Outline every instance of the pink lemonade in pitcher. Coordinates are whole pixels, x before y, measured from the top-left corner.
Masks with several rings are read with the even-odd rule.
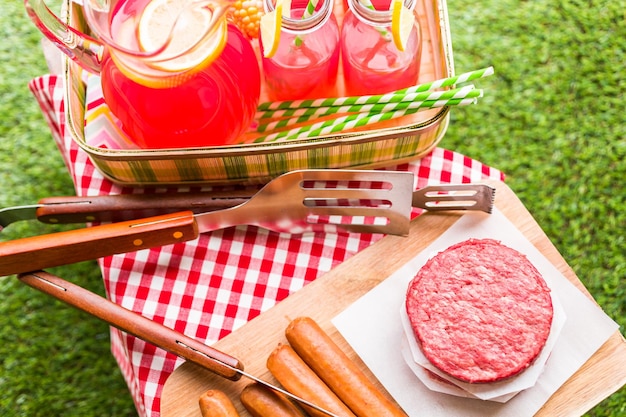
[[[167,61],[130,62],[115,49],[108,48],[104,56],[101,73],[103,93],[105,101],[113,113],[120,121],[129,137],[142,148],[177,148],[215,146],[233,143],[247,130],[254,117],[260,94],[260,74],[258,61],[250,43],[238,29],[223,19],[208,45]],[[119,0],[110,13],[110,35],[116,43],[127,49],[154,51],[145,47],[146,42],[158,48],[166,41],[168,31],[164,29],[159,19],[168,18],[163,14],[172,14],[168,8],[175,0],[148,0]],[[196,23],[191,19],[183,23],[184,31],[192,32]],[[170,48],[176,48],[176,31]],[[206,18],[201,12],[197,19]],[[207,8],[202,12],[211,13]],[[203,23],[199,23],[201,32]],[[151,16],[146,16],[150,9]]]

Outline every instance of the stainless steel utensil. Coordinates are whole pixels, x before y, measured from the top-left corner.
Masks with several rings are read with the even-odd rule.
[[[271,181],[248,201],[232,208],[195,215],[190,211],[25,238],[0,243],[0,276],[15,274],[93,259],[111,255],[191,240],[197,238],[199,233],[240,225],[254,225],[281,233],[300,234],[310,232],[333,232],[344,230],[355,232],[406,235],[409,229],[411,202],[414,177],[412,173],[391,171],[304,170],[290,172]]]
[[[258,189],[248,189],[222,191],[143,194],[129,194],[80,197],[76,196],[42,198],[37,204],[12,207],[0,209],[0,231],[14,222],[25,220],[37,220],[45,223],[56,224],[95,222],[113,222],[124,221],[187,210],[199,213],[229,208],[245,203]],[[447,210],[475,210],[490,213],[492,209],[495,189],[483,184],[451,184],[428,186],[413,192],[412,206],[432,211]]]
[[[495,199],[495,188],[489,186],[485,184],[478,184],[469,183],[465,184],[446,184],[427,186],[413,192],[412,201],[412,206],[422,208],[429,211],[438,211],[461,210],[482,211],[488,213],[492,212]]]
[[[26,284],[106,322],[113,326],[174,354],[199,365],[223,377],[234,381],[238,380],[243,376],[284,394],[298,402],[313,408],[331,417],[337,417],[335,414],[253,375],[245,371],[242,363],[237,359],[225,353],[204,344],[194,339],[127,309],[81,287],[66,281],[59,277],[44,271],[37,271],[17,276],[20,280]]]

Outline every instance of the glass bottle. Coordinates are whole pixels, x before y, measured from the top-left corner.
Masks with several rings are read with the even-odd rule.
[[[308,0],[293,0],[290,18],[283,17],[279,44],[277,52],[270,58],[262,57],[262,66],[264,75],[266,90],[270,100],[276,101],[328,97],[336,96],[336,82],[340,52],[339,43],[339,28],[333,12],[333,0],[323,0],[319,2],[311,16],[303,17]],[[266,13],[274,10],[274,0],[265,0],[265,7]]]
[[[373,9],[365,5],[363,0],[348,0],[349,10],[344,17],[341,40],[341,48],[346,95],[360,95],[381,94],[405,88],[417,83],[419,73],[421,53],[421,31],[417,18],[404,51],[399,51],[393,42],[391,30],[392,14],[389,10],[390,0],[372,0]],[[405,0],[405,6],[411,9],[414,5],[415,0]]]

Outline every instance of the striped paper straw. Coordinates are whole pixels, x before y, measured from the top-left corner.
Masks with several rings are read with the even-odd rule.
[[[345,106],[352,106],[374,104],[394,102],[401,101],[403,97],[406,97],[411,94],[442,94],[446,92],[419,91],[419,92],[408,89],[399,93],[394,92],[381,95],[377,95],[355,96],[336,98],[312,100],[300,100],[297,104],[292,107],[270,110],[266,110],[264,113],[257,111],[258,117],[262,114],[269,115],[265,117],[274,117],[272,112],[279,110],[285,112],[288,110],[295,110],[305,108],[323,108]]]
[[[383,28],[377,27],[376,28],[376,29],[379,33],[385,40],[389,41],[392,39],[391,38],[387,30]],[[365,7],[371,10],[376,10],[376,9],[371,1],[372,0],[360,0],[360,3]],[[391,3],[390,6],[391,8]]]
[[[257,138],[255,142],[264,142],[275,141],[279,139],[290,140],[315,137],[368,125],[416,113],[426,107],[430,108],[454,105],[460,106],[474,104],[477,102],[477,98],[466,98],[460,99],[437,100],[423,103],[422,107],[402,109],[383,113],[376,112],[351,114],[285,131],[273,133],[268,135]]]
[[[474,85],[468,85],[450,90],[431,92],[433,91],[418,92],[398,93],[374,96],[367,96],[368,100],[359,100],[359,102],[354,103],[347,101],[340,103],[323,106],[313,107],[305,107],[262,111],[258,111],[255,116],[258,119],[276,118],[305,115],[322,114],[329,110],[348,108],[355,108],[351,111],[359,111],[360,107],[377,104],[402,102],[405,101],[415,101],[432,100],[446,98],[459,98],[475,89]]]
[[[325,107],[358,104],[368,104],[382,100],[386,97],[396,94],[424,92],[438,88],[450,86],[455,84],[469,81],[488,76],[494,73],[493,67],[486,68],[465,73],[452,77],[442,79],[427,83],[421,84],[404,89],[395,91],[384,95],[366,96],[356,96],[333,98],[326,98],[310,100],[298,100],[274,102],[266,102],[259,104],[258,111],[274,110],[281,109],[294,109],[306,107]]]
[[[424,108],[424,103],[431,103],[443,100],[466,98],[479,98],[483,96],[483,90],[475,89],[472,85],[456,89],[439,92],[425,92],[394,96],[394,99],[388,102],[330,107],[279,110],[272,112],[280,117],[293,116],[292,117],[261,124],[257,127],[257,131],[261,132],[278,129],[300,123],[309,121],[310,119],[340,113],[346,113],[387,112],[400,109],[413,108]]]
[[[310,0],[307,4],[307,5],[303,13],[302,19],[305,19],[311,17],[314,13],[319,1],[320,0]]]
[[[319,0],[309,0],[304,11],[302,16],[301,19],[306,19],[311,17],[314,13],[317,6],[319,2]],[[294,45],[297,46],[301,46],[303,42],[303,37],[299,35],[294,38]]]
[[[466,82],[485,77],[490,76],[494,74],[494,68],[492,66],[481,69],[468,72],[455,76],[438,80],[428,83],[421,84],[417,86],[401,90],[396,91],[396,93],[411,91],[413,90],[418,91],[427,91],[450,86],[460,83]]]

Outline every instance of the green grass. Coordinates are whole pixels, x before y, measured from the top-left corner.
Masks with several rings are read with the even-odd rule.
[[[497,74],[475,84],[486,89],[486,96],[476,106],[454,109],[452,123],[441,145],[458,151],[505,171],[508,184],[513,188],[607,314],[619,323],[623,334],[626,324],[626,243],[624,235],[626,228],[626,129],[623,94],[626,89],[626,27],[623,2],[486,0],[481,2],[448,1],[457,73],[493,64]],[[0,278],[0,416],[136,416],[130,396],[109,350],[108,326],[19,283],[14,277]],[[27,89],[27,81],[46,72],[36,29],[26,18],[21,0],[1,0],[0,11],[0,207],[31,203],[44,196],[73,194],[73,186],[38,107]],[[95,261],[53,269],[61,276],[100,294],[105,294]],[[587,416],[626,416],[626,389],[622,389],[591,410]],[[33,222],[13,225],[0,235],[2,240],[43,233],[51,229]]]
[[[22,284],[13,276],[0,279],[0,416],[137,416],[134,406],[125,383],[110,352],[108,326],[41,293]],[[0,165],[0,207],[32,203],[47,195],[74,195],[73,185],[41,113],[27,87],[29,79],[48,72],[39,45],[40,37],[34,25],[27,19],[22,0],[1,0],[0,5]],[[95,261],[53,269],[58,275],[100,294],[104,294],[101,275]],[[50,228],[34,222],[15,224],[1,232],[0,239],[6,240],[49,232]]]

